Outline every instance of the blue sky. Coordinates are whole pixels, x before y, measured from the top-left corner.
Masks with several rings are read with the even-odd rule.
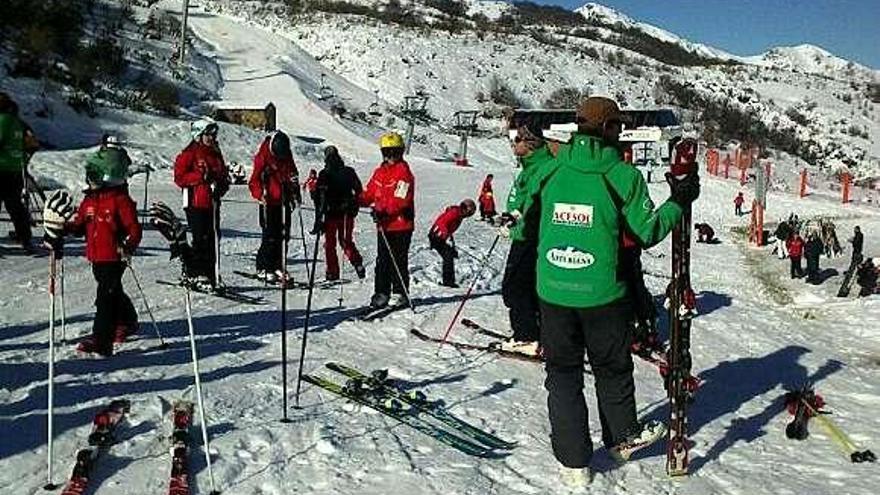
[[[650,23],[689,39],[722,49],[738,55],[754,55],[774,46],[807,43],[818,45],[837,55],[863,64],[876,69],[880,68],[880,0],[605,0],[596,2],[616,9],[638,20]],[[582,6],[588,0],[534,0],[539,3],[560,5],[572,9]]]

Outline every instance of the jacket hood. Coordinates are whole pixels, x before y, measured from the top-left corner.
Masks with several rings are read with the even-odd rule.
[[[576,133],[569,144],[561,145],[556,156],[557,162],[562,166],[571,168],[583,173],[605,174],[622,160],[617,149],[602,142],[599,138],[580,133]]]

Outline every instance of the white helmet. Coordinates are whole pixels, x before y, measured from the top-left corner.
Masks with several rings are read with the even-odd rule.
[[[193,141],[197,140],[204,134],[212,131],[216,134],[218,127],[217,123],[212,119],[206,117],[191,123],[191,136]]]

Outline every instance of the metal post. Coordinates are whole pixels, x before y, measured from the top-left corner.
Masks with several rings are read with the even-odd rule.
[[[182,66],[185,64],[186,42],[186,38],[188,19],[189,0],[183,0],[182,13],[182,23],[180,41],[178,65]]]

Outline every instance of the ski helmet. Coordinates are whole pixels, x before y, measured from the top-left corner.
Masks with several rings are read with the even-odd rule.
[[[203,134],[207,134],[216,136],[219,129],[217,123],[212,119],[208,118],[204,118],[191,123],[191,136],[193,141],[197,141]]]
[[[286,160],[292,158],[291,146],[289,137],[283,131],[275,131],[270,137],[270,141],[269,146],[271,154],[278,159]]]
[[[464,199],[459,205],[460,208],[464,217],[469,217],[473,215],[476,211],[476,206],[475,202],[471,199]]]
[[[381,149],[396,148],[404,148],[405,146],[403,137],[399,133],[395,132],[384,133],[380,138],[379,143]]]
[[[584,99],[578,106],[576,112],[577,121],[582,131],[589,133],[599,133],[605,130],[605,126],[613,122],[620,122],[623,117],[616,102],[609,98],[592,96]]]

